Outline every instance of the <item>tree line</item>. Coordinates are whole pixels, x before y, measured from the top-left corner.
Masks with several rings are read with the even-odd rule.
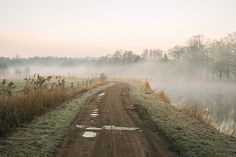
[[[184,69],[196,70],[200,70],[207,79],[234,80],[236,77],[236,32],[218,40],[206,40],[203,36],[199,35],[194,36],[189,39],[184,46],[176,46],[168,50],[168,53],[170,57],[172,62],[176,64],[185,65]]]
[[[201,35],[197,35],[193,36],[183,45],[177,45],[171,48],[166,51],[159,49],[145,49],[141,54],[137,54],[130,50],[118,50],[114,52],[116,53],[106,55],[101,57],[74,58],[48,57],[34,57],[26,59],[17,57],[13,58],[0,57],[0,74],[6,73],[9,66],[17,67],[17,66],[37,64],[38,65],[49,65],[72,66],[77,66],[83,64],[94,64],[99,66],[110,65],[123,65],[141,63],[146,62],[150,62],[158,64],[169,67],[174,71],[179,72],[190,75],[196,74],[200,77],[209,79],[228,80],[236,80],[236,31],[220,39],[216,40],[209,40],[205,38]]]
[[[103,56],[100,60],[100,64],[123,64],[121,65],[130,64],[144,62],[149,62],[156,63],[157,68],[167,67],[176,73],[178,72],[182,74],[191,75],[197,76],[201,78],[215,80],[236,80],[236,31],[220,39],[216,40],[210,40],[205,38],[201,35],[196,35],[187,40],[184,46],[177,45],[167,50],[166,52],[160,49],[145,49],[140,55],[136,54],[132,51],[128,51],[118,50],[112,55]]]

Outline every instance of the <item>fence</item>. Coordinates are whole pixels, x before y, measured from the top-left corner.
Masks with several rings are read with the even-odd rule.
[[[106,77],[103,73],[99,76],[94,76],[81,79],[77,78],[73,78],[73,80],[67,79],[70,81],[67,81],[65,77],[59,76],[48,76],[44,77],[39,75],[40,74],[35,74],[31,77],[27,77],[22,80],[23,83],[24,81],[24,86],[22,89],[16,88],[17,86],[13,81],[9,81],[9,82],[5,79],[2,80],[0,84],[0,95],[4,103],[6,97],[8,97],[16,95],[22,93],[28,93],[35,90],[44,89],[53,90],[57,88],[72,88],[77,89],[82,88],[86,88],[90,85],[96,82],[101,81],[105,81]]]

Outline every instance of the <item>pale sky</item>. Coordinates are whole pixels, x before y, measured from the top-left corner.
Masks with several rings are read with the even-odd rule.
[[[133,50],[139,53],[146,48],[159,48],[166,50],[176,45],[184,44],[187,39],[196,34],[201,34],[209,38],[219,38],[236,31],[236,0],[0,0],[0,56],[8,56],[12,57],[17,54],[22,57],[39,56],[66,56],[71,57],[98,56],[113,52],[118,49],[124,49]]]

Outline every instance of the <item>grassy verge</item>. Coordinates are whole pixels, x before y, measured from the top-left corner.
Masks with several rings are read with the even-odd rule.
[[[192,117],[197,119],[206,125],[215,129],[221,133],[225,134],[226,135],[231,136],[236,138],[236,125],[233,118],[226,117],[223,121],[219,121],[215,114],[214,113],[216,109],[212,106],[205,106],[195,102],[194,101],[190,103],[192,105],[187,105],[177,106],[172,104],[169,98],[165,93],[164,90],[158,91],[153,91],[149,85],[149,83],[146,79],[145,81],[140,81],[138,82],[143,84],[145,93],[150,94],[154,96],[164,103],[167,104],[171,105],[177,109],[179,111],[189,115]]]
[[[166,136],[173,150],[179,152],[180,156],[187,157],[223,157],[236,157],[236,139],[219,133],[214,129],[206,125],[199,120],[189,115],[179,111],[172,106],[167,104],[159,98],[152,94],[145,92],[145,86],[139,83],[130,83],[130,94],[133,101],[136,105],[140,105],[146,108],[149,114],[159,127],[159,132]]]
[[[60,142],[64,136],[67,129],[68,128],[80,109],[81,106],[85,104],[87,99],[95,93],[104,89],[112,84],[108,84],[94,89],[84,93],[83,95],[76,98],[71,101],[64,104],[48,112],[42,116],[33,119],[30,124],[25,124],[24,126],[20,127],[10,135],[0,139],[0,156],[3,157],[47,157],[54,156],[57,147]]]

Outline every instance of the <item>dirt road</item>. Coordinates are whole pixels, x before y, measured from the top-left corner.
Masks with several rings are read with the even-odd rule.
[[[144,110],[133,105],[129,97],[128,84],[122,83],[116,83],[115,85],[95,95],[81,110],[72,124],[67,134],[58,149],[57,157],[173,157],[177,156],[176,153],[169,150],[168,145],[162,137],[157,131],[157,126],[149,119]]]

